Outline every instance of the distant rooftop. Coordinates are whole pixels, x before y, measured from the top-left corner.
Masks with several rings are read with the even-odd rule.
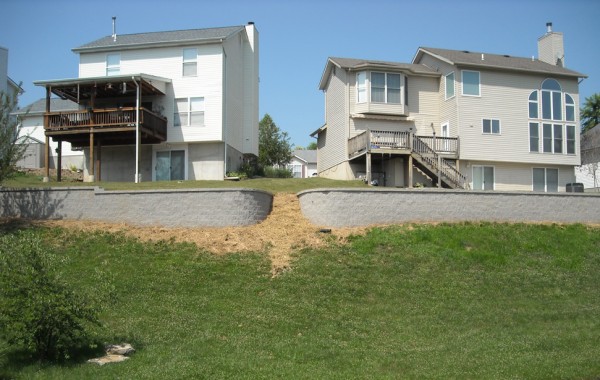
[[[304,161],[308,163],[316,163],[317,161],[317,150],[294,150],[293,152],[293,156],[295,156]]]
[[[35,115],[44,114],[46,109],[46,99],[42,98],[26,106],[22,107],[18,110],[12,114],[19,115],[27,114],[30,115]],[[55,98],[51,98],[50,101],[51,101],[50,108],[53,111],[69,111],[78,110],[79,108],[78,104],[69,100],[65,99]]]
[[[237,33],[245,28],[243,26],[233,26],[229,27],[225,27],[168,31],[131,34],[116,34],[116,39],[109,35],[99,39],[75,48],[71,50],[78,53],[80,52],[110,50],[116,48],[124,49],[158,45],[165,46],[199,43],[217,42]]]

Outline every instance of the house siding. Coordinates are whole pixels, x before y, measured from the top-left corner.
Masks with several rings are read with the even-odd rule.
[[[337,68],[330,78],[325,92],[326,100],[326,114],[325,116],[327,125],[326,136],[327,144],[319,147],[319,173],[323,172],[347,161],[348,157],[347,151],[348,129],[348,110],[345,106],[348,104],[347,95],[347,86],[348,74],[343,70]]]

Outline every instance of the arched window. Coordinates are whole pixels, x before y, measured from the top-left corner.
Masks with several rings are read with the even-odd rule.
[[[575,106],[573,98],[569,95],[565,93],[565,111],[566,121],[575,121]]]
[[[555,79],[546,79],[542,84],[541,96],[542,98],[542,119],[549,120],[562,120],[562,90],[560,85]]]
[[[538,117],[538,91],[536,90],[530,94],[529,99],[529,118],[533,119],[537,119]]]

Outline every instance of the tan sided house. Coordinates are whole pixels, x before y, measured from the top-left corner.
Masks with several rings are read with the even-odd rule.
[[[580,164],[578,121],[579,98],[578,81],[586,75],[564,68],[563,34],[553,31],[549,22],[547,33],[538,40],[539,57],[524,58],[493,54],[422,47],[418,50],[411,64],[329,57],[319,87],[325,94],[325,124],[311,135],[318,138],[318,176],[340,179],[362,178],[380,186],[412,187],[417,184],[478,190],[564,191],[567,183],[575,182],[574,167]]]
[[[113,34],[73,49],[79,56],[79,74],[77,78],[37,81],[33,83],[46,88],[46,103],[44,117],[45,145],[45,168],[50,167],[50,139],[55,142],[57,152],[56,167],[62,167],[62,142],[68,142],[73,149],[84,149],[84,181],[222,180],[228,171],[236,171],[246,158],[258,155],[258,33],[253,23],[240,26],[120,35],[116,35],[113,18]],[[76,102],[78,109],[67,111],[52,108],[52,96]]]

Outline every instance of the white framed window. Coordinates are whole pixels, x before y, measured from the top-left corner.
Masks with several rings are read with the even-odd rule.
[[[568,94],[565,94],[565,117],[566,121],[575,121],[575,106],[573,98]]]
[[[538,117],[538,91],[536,90],[530,94],[529,99],[529,118],[532,119],[537,119]]]
[[[445,99],[447,100],[455,96],[455,75],[453,71],[445,76]]]
[[[186,77],[191,76],[197,76],[197,62],[198,50],[195,48],[184,48],[183,51],[183,59],[182,76]]]
[[[370,80],[371,86],[371,102],[380,103],[397,104],[401,104],[401,74],[397,74],[377,72],[371,72],[371,76]]]
[[[546,120],[562,120],[562,90],[560,84],[556,80],[552,79],[546,79],[542,84],[542,118]]]
[[[494,166],[486,166],[474,165],[472,168],[472,186],[473,190],[484,190],[489,191],[494,190]]]
[[[576,127],[573,125],[567,125],[566,128],[566,153],[569,154],[575,154],[576,152]]]
[[[539,123],[531,122],[529,124],[530,147],[530,152],[539,152]]]
[[[485,134],[500,134],[500,120],[496,119],[483,119],[482,128],[482,133]]]
[[[175,99],[174,124],[175,127],[204,127],[204,115],[205,109],[203,97],[190,97],[188,98],[179,98]]]
[[[471,96],[480,96],[480,72],[467,70],[462,70],[462,95]]]
[[[120,63],[121,61],[120,54],[107,54],[106,59],[106,76],[119,75],[120,73]]]
[[[356,76],[357,88],[357,103],[363,103],[367,102],[367,89],[366,76],[367,78],[366,72],[358,72]]]
[[[532,187],[533,191],[542,192],[558,192],[558,169],[550,168],[532,168]]]

